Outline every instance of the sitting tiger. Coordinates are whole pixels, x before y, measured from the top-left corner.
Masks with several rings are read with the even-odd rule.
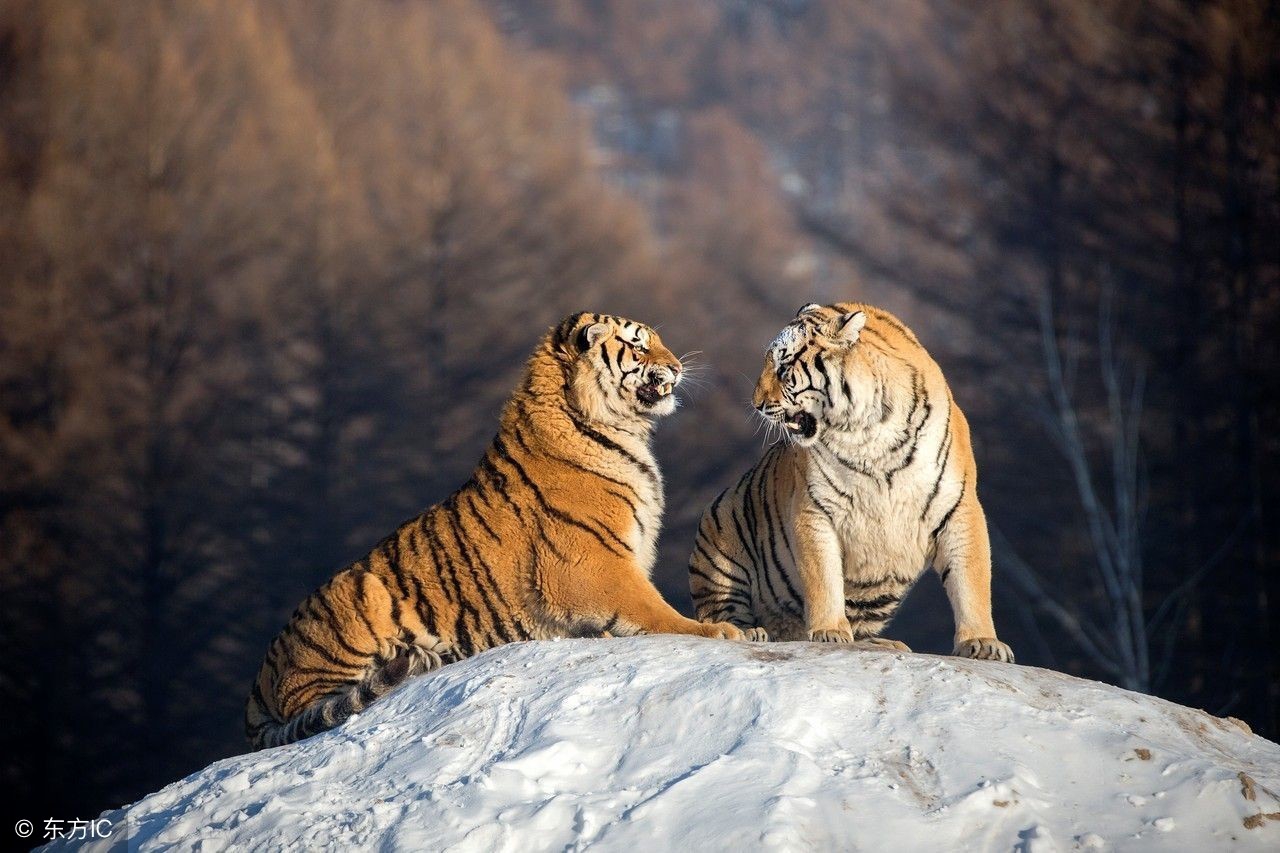
[[[303,602],[269,649],[252,689],[246,712],[246,733],[254,749],[289,743],[335,726],[407,678],[507,642],[558,637],[674,633],[741,639],[740,630],[727,623],[706,624],[683,617],[667,604],[649,579],[664,506],[663,483],[649,444],[653,421],[676,410],[674,389],[681,379],[681,364],[648,326],[615,316],[583,313],[570,316],[544,336],[529,361],[519,388],[504,408],[498,432],[469,481],[446,500],[401,525],[368,555],[345,568]]]
[[[843,643],[862,641],[907,650],[904,644],[878,637],[907,593],[930,563],[941,576],[955,619],[955,655],[1012,662],[1011,648],[996,638],[990,604],[990,546],[983,512],[977,497],[976,468],[966,419],[956,404],[940,370],[911,331],[889,313],[864,304],[844,303],[831,306],[805,305],[769,347],[752,403],[766,420],[786,431],[753,468],[712,502],[702,517],[690,566],[691,591],[699,620],[733,622],[753,639],[810,640]]]

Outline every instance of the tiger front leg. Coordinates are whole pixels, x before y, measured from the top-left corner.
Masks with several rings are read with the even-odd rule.
[[[562,611],[566,620],[572,624],[591,626],[612,636],[670,633],[739,640],[744,638],[742,630],[727,622],[700,622],[685,617],[668,604],[638,566],[619,560],[571,570],[563,568],[542,592],[551,609]]]
[[[801,510],[795,525],[795,557],[802,588],[805,622],[810,641],[834,643],[853,643],[855,634],[844,610],[843,583],[843,564],[839,539],[827,516],[818,509]]]
[[[745,638],[743,630],[729,621],[705,622],[688,619],[668,604],[648,580],[644,579],[642,583],[637,583],[614,601],[614,633],[618,635],[664,633],[687,634],[712,638],[741,640]]]
[[[968,658],[1014,662],[1014,654],[1009,646],[997,638],[992,616],[991,593],[991,552],[985,517],[972,486],[969,486],[950,518],[938,534],[934,566],[938,572],[949,599],[955,623],[954,655]]]

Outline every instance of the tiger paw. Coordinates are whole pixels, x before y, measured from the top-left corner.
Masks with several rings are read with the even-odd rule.
[[[839,628],[835,629],[818,629],[809,631],[809,637],[810,641],[822,643],[851,644],[854,640],[852,631],[846,628]]]
[[[903,642],[883,637],[872,637],[861,639],[855,642],[858,645],[869,649],[878,650],[886,650],[910,653],[912,649]]]
[[[953,651],[953,655],[957,656],[983,660],[991,660],[1014,663],[1014,654],[1008,645],[994,638],[975,638],[958,643]]]
[[[769,642],[769,636],[765,628],[757,626],[743,629],[745,639],[752,642]]]
[[[714,623],[696,623],[698,634],[705,637],[720,639],[741,640],[745,638],[742,630],[728,622],[716,622]]]

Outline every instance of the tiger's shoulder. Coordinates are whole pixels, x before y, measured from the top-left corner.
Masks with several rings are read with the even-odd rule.
[[[849,302],[833,306],[839,311],[847,312],[862,311],[867,315],[867,323],[863,330],[864,341],[872,346],[878,345],[891,349],[894,357],[883,360],[884,369],[908,374],[919,370],[922,380],[918,405],[927,405],[943,414],[948,441],[940,448],[942,452],[929,464],[930,460],[924,459],[926,469],[941,467],[944,455],[953,453],[970,477],[976,475],[968,421],[956,400],[944,371],[915,333],[904,321],[885,309],[865,303]]]

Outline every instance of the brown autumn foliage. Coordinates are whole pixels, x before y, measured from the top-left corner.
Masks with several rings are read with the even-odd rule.
[[[1111,660],[1085,650],[1001,564],[1029,563],[1068,609],[1107,631],[1113,608],[1072,471],[1091,472],[1109,518],[1133,503],[1138,601],[1149,654],[1144,688],[1277,732],[1275,402],[1280,213],[1280,22],[1268,2],[769,2],[447,0],[429,3],[14,0],[0,7],[0,682],[12,716],[0,772],[20,816],[86,817],[241,748],[240,704],[265,644],[303,594],[382,535],[466,478],[534,339],[564,313],[599,308],[655,323],[678,353],[700,349],[684,409],[658,433],[670,507],[657,580],[670,599],[687,606],[684,563],[700,510],[761,448],[747,404],[763,345],[803,302],[865,297],[902,314],[940,360],[974,427],[987,511],[1008,547],[996,560],[997,620],[1024,662],[1125,682]],[[1112,305],[1123,385],[1144,376],[1139,466],[1118,468],[1100,325],[1100,306]],[[1052,332],[1071,369],[1069,391],[1084,446],[1072,457],[1058,446],[1038,305],[1053,296]],[[925,650],[943,651],[950,633],[936,587],[927,578],[891,631]]]

